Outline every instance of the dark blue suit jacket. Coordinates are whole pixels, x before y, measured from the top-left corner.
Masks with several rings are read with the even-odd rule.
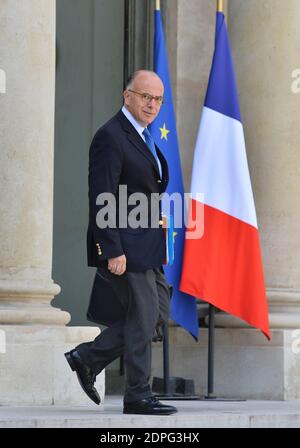
[[[96,219],[97,213],[105,206],[96,204],[96,199],[99,194],[105,192],[113,193],[118,210],[120,199],[118,192],[119,185],[127,185],[128,196],[133,193],[144,193],[150,202],[151,193],[163,193],[166,189],[169,180],[167,163],[163,155],[157,147],[157,153],[161,163],[163,176],[161,180],[155,158],[141,137],[123,113],[120,111],[97,131],[91,143],[89,157],[89,223],[87,233],[87,252],[88,266],[100,267],[107,266],[107,259],[125,254],[127,259],[127,271],[143,271],[155,267],[161,267],[165,258],[165,242],[161,219],[161,204],[159,199],[159,204],[157,216],[153,216],[153,222],[157,223],[157,228],[119,228],[120,217],[118,212],[116,218],[117,228],[106,228],[102,229],[97,226]],[[128,208],[127,216],[135,206],[131,204]],[[151,218],[149,213],[149,223]]]

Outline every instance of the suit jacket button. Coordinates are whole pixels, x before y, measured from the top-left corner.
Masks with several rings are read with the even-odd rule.
[[[162,182],[159,178],[159,180],[157,180],[157,183],[161,183]]]

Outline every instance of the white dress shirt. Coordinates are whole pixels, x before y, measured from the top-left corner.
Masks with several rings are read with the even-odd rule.
[[[140,124],[128,110],[124,105],[122,108],[122,112],[134,127],[138,133],[144,141],[145,143],[145,138],[143,134],[143,132],[145,128],[142,126]]]
[[[134,127],[145,143],[146,143],[145,137],[143,134],[145,127],[141,126],[141,125],[134,117],[128,109],[124,106],[122,108],[122,112]],[[160,173],[160,177],[162,177],[162,169],[160,161],[157,155],[157,162],[159,169]]]

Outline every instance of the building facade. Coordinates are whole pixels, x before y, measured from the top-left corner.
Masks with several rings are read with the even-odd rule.
[[[128,74],[135,69],[152,66],[153,11],[155,2],[150,0],[25,0],[0,0],[0,209],[1,213],[0,288],[0,404],[85,403],[85,397],[77,394],[78,386],[63,357],[63,352],[81,341],[93,339],[99,331],[84,318],[95,270],[86,267],[85,233],[88,221],[87,179],[88,149],[93,133],[122,105],[122,90]],[[299,195],[300,191],[300,130],[298,124],[300,109],[299,77],[300,21],[300,5],[298,0],[290,0],[285,4],[279,0],[230,0],[225,8],[239,90],[249,165],[259,225],[272,335],[271,342],[233,317],[218,312],[216,319],[216,394],[262,399],[300,399],[300,231]],[[161,0],[172,81],[185,189],[189,191],[194,148],[213,53],[216,4],[209,0]],[[207,369],[207,329],[200,327],[198,344],[180,328],[172,325],[170,329],[170,358],[172,375],[194,378],[197,393],[205,393]],[[153,347],[153,375],[162,376],[162,346],[156,343]],[[119,365],[115,364],[109,368],[110,378],[117,378]],[[104,371],[97,380],[103,397],[105,388]],[[115,383],[107,381],[108,390],[112,390]]]

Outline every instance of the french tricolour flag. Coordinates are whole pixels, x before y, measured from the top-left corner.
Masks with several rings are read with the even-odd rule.
[[[190,211],[196,208],[196,201],[200,194],[204,194],[203,204],[204,208],[204,231],[202,237],[195,239],[188,239],[186,234],[180,290],[209,302],[216,307],[245,321],[252,326],[258,328],[270,339],[267,302],[264,281],[256,214],[247,161],[244,137],[230,47],[223,13],[217,12],[215,49],[210,77],[195,150],[192,175]]]

